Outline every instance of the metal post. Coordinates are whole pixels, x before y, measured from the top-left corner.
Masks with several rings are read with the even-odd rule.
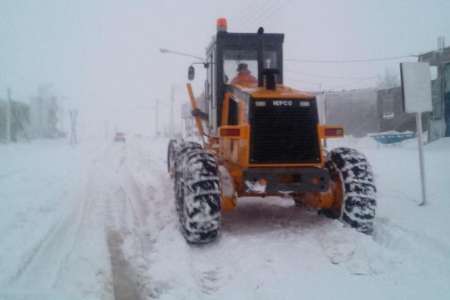
[[[77,132],[77,123],[78,111],[75,109],[73,109],[69,111],[69,112],[71,124],[70,145],[75,145],[78,143]]]
[[[155,117],[155,135],[158,136],[159,134],[158,128],[159,126],[159,116],[158,118],[159,110],[159,99],[155,99],[154,113]]]
[[[320,85],[320,91],[323,96],[323,124],[327,125],[327,104],[326,93],[323,91],[322,93],[322,82]],[[327,139],[325,137],[324,142],[324,147],[326,148],[328,147],[327,143]]]
[[[173,84],[171,87],[171,98],[170,115],[170,127],[169,134],[171,138],[174,136],[174,110],[175,92],[175,87]]]
[[[422,123],[421,112],[417,112],[416,115],[417,138],[418,143],[419,155],[420,172],[421,182],[421,196],[422,194],[421,202],[419,202],[419,206],[422,206],[426,204],[426,181],[424,165],[423,145],[422,138]]]
[[[105,138],[108,142],[109,138],[109,125],[108,121],[104,121],[104,128]]]
[[[11,90],[9,87],[7,90],[6,109],[6,143],[10,143],[11,141],[11,99]]]

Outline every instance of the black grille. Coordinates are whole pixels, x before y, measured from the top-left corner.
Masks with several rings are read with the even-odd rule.
[[[317,127],[318,122],[317,109],[315,100],[286,100],[257,100],[251,101],[250,123],[251,129],[250,163],[313,163],[320,162],[320,150],[318,138]]]

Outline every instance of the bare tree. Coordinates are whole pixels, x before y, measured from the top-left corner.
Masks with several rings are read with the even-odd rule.
[[[399,73],[390,68],[386,68],[383,76],[378,76],[377,85],[377,89],[388,89],[400,86],[400,78]]]

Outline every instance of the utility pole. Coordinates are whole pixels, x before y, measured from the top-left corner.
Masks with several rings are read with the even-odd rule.
[[[6,109],[6,143],[10,143],[11,141],[11,111],[12,107],[11,100],[11,90],[9,87],[7,90]]]
[[[104,123],[104,128],[105,138],[108,142],[109,138],[109,122],[105,120]]]
[[[445,46],[445,37],[443,36],[439,36],[437,40],[438,46],[438,50],[441,54],[444,50]]]
[[[318,85],[319,89],[318,95],[317,99],[319,111],[319,119],[320,123],[325,125],[327,123],[326,119],[327,109],[327,103],[326,94],[322,87],[322,83],[321,83]],[[323,141],[323,145],[326,149],[327,145],[327,141],[326,137]]]
[[[158,128],[159,122],[159,99],[155,99],[154,113],[155,119],[155,135],[158,136],[159,134]]]
[[[170,109],[170,122],[169,133],[171,138],[173,138],[174,134],[174,111],[175,93],[175,87],[172,83],[171,88],[171,93],[170,97],[171,102]]]
[[[419,165],[420,169],[421,189],[421,196],[422,194],[421,202],[419,202],[419,206],[423,206],[427,201],[426,179],[425,172],[424,160],[423,147],[423,139],[422,118],[422,113],[417,111],[416,116],[417,138],[419,153]]]
[[[71,123],[71,130],[70,139],[70,143],[72,146],[77,144],[78,143],[77,132],[77,124],[78,110],[74,109],[71,109],[69,112],[70,119]]]

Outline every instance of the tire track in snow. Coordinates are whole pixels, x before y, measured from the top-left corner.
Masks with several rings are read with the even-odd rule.
[[[445,244],[445,243],[430,236],[425,233],[414,231],[406,228],[386,219],[378,219],[377,228],[374,238],[378,243],[388,248],[406,247],[410,247],[412,242],[427,249],[434,252],[444,258],[448,258],[450,254],[450,245]]]
[[[171,295],[171,292],[177,284],[185,284],[172,279],[172,275],[167,277],[167,268],[160,269],[160,263],[170,256],[169,252],[171,247],[178,247],[170,241],[178,241],[182,242],[181,246],[185,246],[178,229],[171,183],[164,169],[165,158],[160,158],[165,153],[154,149],[156,144],[157,147],[161,146],[160,140],[156,143],[141,142],[135,147],[130,149],[133,158],[127,166],[130,172],[130,192],[136,196],[131,198],[136,201],[137,211],[144,211],[146,230],[151,238],[152,246],[152,251],[144,253],[148,261],[147,271],[150,275],[152,280],[150,298],[163,298],[167,295]],[[189,275],[184,279],[190,282],[192,281]],[[189,262],[188,257],[182,262]],[[161,257],[166,258],[161,261]],[[168,265],[169,269],[173,266]],[[167,242],[171,243],[167,246]]]
[[[106,217],[105,224],[106,240],[108,248],[112,275],[112,285],[114,298],[118,300],[138,299],[142,299],[135,273],[123,250],[124,244],[124,240],[134,232],[130,226],[129,221],[133,219],[133,212],[131,208],[131,216],[129,216],[130,212],[128,197],[125,189],[123,186],[123,176],[120,174],[126,161],[126,151],[125,144],[121,146],[118,154],[113,152],[104,160],[104,174],[109,173],[110,177],[104,176],[109,180],[105,183],[105,191],[109,191],[105,197],[105,211]],[[111,148],[117,148],[114,143]]]
[[[416,272],[429,272],[429,274],[434,275],[438,272],[445,276],[450,276],[450,263],[448,258],[450,257],[450,246],[443,242],[422,232],[414,231],[397,224],[387,219],[379,218],[377,221],[374,240],[381,247],[397,254],[397,263],[404,263],[410,260],[417,270],[422,270]],[[427,259],[427,263],[423,263],[423,256],[434,256],[434,263],[430,265]]]
[[[164,230],[166,223],[162,214],[162,210],[158,209],[157,203],[160,203],[160,192],[164,190],[161,185],[155,186],[154,177],[157,163],[142,151],[143,147],[135,144],[134,147],[128,149],[129,158],[128,163],[124,165],[123,176],[123,183],[122,187],[127,191],[127,199],[135,217],[135,236],[139,238],[141,264],[136,267],[137,270],[146,274],[150,283],[147,282],[147,295],[151,298],[158,298],[170,289],[171,283],[155,279],[157,275],[150,271],[153,261],[152,257],[155,255],[155,246],[159,238],[159,234]]]
[[[115,174],[111,183],[111,187],[116,186],[107,201],[108,219],[106,225],[107,237],[113,275],[113,281],[114,291],[116,299],[132,299],[132,297],[157,297],[161,290],[152,286],[152,279],[148,271],[151,262],[148,258],[148,254],[152,252],[154,240],[147,230],[147,217],[149,213],[148,201],[151,199],[145,199],[146,194],[137,182],[131,164],[134,159],[141,159],[127,144],[128,147],[122,147],[119,156],[112,158],[119,162],[113,169]]]
[[[9,278],[8,283],[9,285],[13,285],[25,274],[27,270],[34,260],[38,257],[41,250],[44,246],[52,237],[58,229],[59,225],[62,222],[58,222],[53,224],[42,238],[38,240],[32,248],[27,251],[23,257],[22,262],[17,268],[17,270],[14,275]]]
[[[89,220],[94,210],[95,198],[93,200],[94,195],[96,195],[95,190],[93,184],[92,178],[94,178],[93,170],[91,169],[87,175],[88,181],[84,185],[86,188],[82,195],[83,202],[81,206],[81,211],[78,215],[79,221],[75,234],[68,252],[65,255],[60,267],[57,275],[57,279],[54,285],[57,286],[63,279],[63,270],[70,270],[69,264],[74,252],[76,251],[76,248],[81,240],[82,240],[82,236],[85,231],[89,230],[90,227]]]
[[[110,148],[101,147],[98,151],[90,152],[87,160],[79,162],[86,167],[87,172],[82,175],[81,180],[71,185],[70,191],[67,195],[67,199],[61,198],[66,204],[58,211],[61,216],[48,225],[43,220],[37,219],[34,222],[39,230],[29,230],[24,233],[39,234],[38,239],[25,242],[25,249],[15,249],[20,253],[13,256],[18,262],[8,277],[3,279],[5,289],[16,293],[42,291],[52,293],[61,289],[72,288],[76,283],[76,291],[84,295],[95,294],[108,298],[107,291],[102,292],[103,284],[96,280],[105,278],[105,271],[99,260],[92,260],[91,249],[82,245],[85,241],[79,239],[94,238],[88,242],[96,242],[101,235],[91,234],[93,222],[102,215],[93,215],[98,213],[98,192],[94,187],[97,180],[96,168]],[[83,256],[73,254],[81,249]],[[85,284],[86,277],[94,279]],[[84,274],[84,272],[92,272],[92,274]],[[45,217],[39,214],[38,218]],[[88,289],[83,291],[84,287]]]
[[[102,147],[95,156],[91,159],[86,173],[74,192],[70,195],[72,204],[72,210],[58,222],[52,225],[47,234],[31,249],[13,278],[9,281],[14,286],[25,289],[29,286],[46,289],[54,289],[65,285],[65,277],[70,274],[74,262],[72,261],[73,255],[80,248],[80,243],[85,243],[80,239],[89,237],[94,220],[100,217],[99,210],[100,199],[97,185],[96,187],[97,170],[95,166],[101,161],[104,154],[108,152],[108,148]],[[75,262],[81,259],[90,266],[97,275],[103,272],[97,264],[92,264],[90,254],[85,257],[74,257]]]
[[[66,214],[50,226],[46,233],[23,255],[22,261],[14,275],[8,279],[9,285],[21,287],[37,286],[41,288],[55,288],[62,279],[62,271],[67,268],[67,264],[75,250],[83,230],[87,229],[87,219],[92,211],[93,202],[92,195],[95,195],[92,180],[95,176],[95,169],[91,167],[87,171],[86,177],[82,179],[76,185],[72,187],[72,193],[68,195],[72,204]],[[105,152],[105,148],[102,147],[93,157],[90,165],[94,165]]]
[[[133,277],[134,271],[125,256],[122,250],[123,242],[123,238],[119,232],[112,230],[107,230],[107,242],[110,255],[114,296],[115,300],[138,300],[143,299],[139,292],[139,286],[137,281]]]
[[[328,222],[321,228],[316,237],[324,254],[329,260],[331,264],[343,266],[351,275],[374,275],[384,272],[384,269],[377,267],[374,262],[380,259],[378,257],[374,257],[373,252],[367,250],[373,247],[382,249],[381,247],[374,242],[371,237],[359,232],[345,224],[344,224],[336,220],[334,221]]]
[[[45,235],[25,254],[21,264],[17,269],[16,273],[9,279],[9,284],[16,286],[39,286],[43,288],[51,288],[55,286],[64,263],[71,254],[77,241],[77,237],[81,227],[83,214],[85,216],[87,201],[86,199],[80,204],[78,204],[73,212],[62,218],[51,226]]]

